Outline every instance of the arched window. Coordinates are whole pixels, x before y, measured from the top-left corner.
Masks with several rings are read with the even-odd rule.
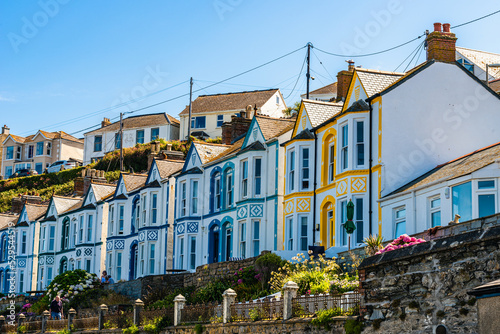
[[[228,217],[225,217],[222,221],[222,237],[221,244],[222,242],[221,256],[221,260],[224,261],[230,261],[228,260],[232,257],[233,249],[233,228],[232,219]]]
[[[61,259],[60,263],[59,274],[61,274],[67,271],[68,269],[68,262],[66,257],[65,256]]]
[[[140,213],[140,204],[139,199],[140,201],[140,195],[136,195],[133,200],[132,203],[132,208],[131,221],[132,219],[131,226],[131,233],[133,233],[137,232],[139,227]]]
[[[62,235],[61,250],[65,250],[69,248],[69,244],[70,224],[70,220],[67,216],[63,221],[62,228]]]

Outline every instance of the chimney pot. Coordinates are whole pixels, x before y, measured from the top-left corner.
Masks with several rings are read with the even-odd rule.
[[[450,25],[449,23],[445,23],[441,26],[443,26],[443,32],[446,33],[450,33]]]
[[[7,125],[4,125],[2,128],[2,134],[8,135],[9,133],[10,135],[10,128],[7,127]]]
[[[353,71],[355,67],[354,64],[355,64],[354,60],[351,59],[346,61],[348,64],[348,69],[349,71]]]
[[[439,32],[443,31],[441,29],[442,26],[441,23],[434,23],[434,30],[435,32]]]

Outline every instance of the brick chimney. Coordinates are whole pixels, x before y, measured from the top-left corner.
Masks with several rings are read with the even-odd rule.
[[[74,194],[77,196],[82,196],[86,193],[92,182],[107,183],[105,176],[105,172],[101,170],[89,169],[83,169],[82,172],[82,176],[75,179],[74,184]]]
[[[450,32],[450,24],[448,23],[440,24],[442,23],[434,23],[434,31],[429,34],[426,39],[427,49],[427,60],[435,60],[441,62],[456,62],[456,41],[457,39],[454,34]]]
[[[17,197],[12,198],[12,204],[11,211],[14,213],[20,214],[22,210],[22,208],[25,203],[30,204],[40,204],[42,203],[42,199],[40,196],[36,195],[28,195],[24,194]]]
[[[2,127],[2,131],[1,134],[8,135],[10,134],[10,128],[7,127],[7,125],[5,125]]]
[[[104,118],[102,122],[101,123],[101,127],[104,127],[109,125],[112,124],[109,118]]]
[[[231,122],[227,122],[222,124],[222,143],[226,145],[231,145],[234,139],[239,137],[247,132],[250,126],[252,118],[245,117],[250,114],[250,111],[241,111],[239,116],[233,115],[231,118]]]
[[[337,77],[337,101],[342,101],[346,98],[350,83],[351,82],[354,70],[354,61],[352,60],[348,60],[348,70],[345,70],[338,72]]]

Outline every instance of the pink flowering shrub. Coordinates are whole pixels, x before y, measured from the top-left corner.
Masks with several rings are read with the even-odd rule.
[[[405,247],[412,246],[420,243],[427,242],[423,239],[418,239],[414,237],[411,237],[406,234],[403,234],[383,248],[381,249],[377,252],[374,254],[381,254],[386,252],[391,251]]]

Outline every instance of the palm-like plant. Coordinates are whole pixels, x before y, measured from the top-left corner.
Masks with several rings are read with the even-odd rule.
[[[366,246],[365,251],[368,256],[373,256],[378,251],[383,248],[383,237],[380,235],[370,235],[364,239],[364,242]]]

